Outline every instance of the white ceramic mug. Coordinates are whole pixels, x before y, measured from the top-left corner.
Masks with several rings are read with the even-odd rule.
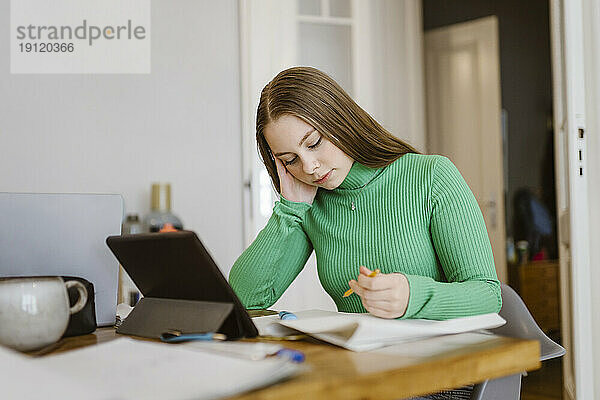
[[[69,281],[65,283],[61,277],[15,277],[13,278],[0,278],[0,344],[22,351],[26,351],[38,349],[58,341],[64,333],[67,327],[70,315],[78,312],[84,307],[87,301],[87,291],[84,285],[77,281]],[[74,286],[79,293],[79,298],[73,307],[70,307],[67,289]]]

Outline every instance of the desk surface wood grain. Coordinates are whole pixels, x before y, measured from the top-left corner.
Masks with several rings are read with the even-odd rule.
[[[230,398],[237,400],[280,399],[399,399],[459,387],[489,379],[540,368],[538,341],[524,340],[490,335],[482,340],[463,344],[442,352],[428,351],[438,345],[441,339],[427,339],[407,345],[393,354],[377,353],[356,353],[315,341],[275,342],[305,352],[307,370],[290,380]],[[30,353],[33,357],[59,353],[120,338],[113,328],[100,328],[93,334],[63,339],[50,349],[36,353]]]

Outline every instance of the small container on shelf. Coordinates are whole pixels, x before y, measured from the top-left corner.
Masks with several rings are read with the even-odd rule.
[[[518,258],[518,262],[520,265],[527,264],[529,261],[529,245],[528,241],[524,240],[521,240],[516,243]]]
[[[146,226],[149,232],[160,232],[165,226],[165,224],[170,224],[173,229],[178,230],[183,230],[183,225],[181,221],[171,210],[171,185],[168,183],[163,184],[155,183],[152,186],[151,207],[151,211],[144,220]]]
[[[507,239],[506,246],[507,258],[507,262],[510,264],[516,264],[517,262],[517,255],[514,241],[512,237],[508,237]]]
[[[144,232],[144,227],[142,223],[139,218],[138,214],[127,214],[126,218],[122,225],[122,234],[135,234]]]

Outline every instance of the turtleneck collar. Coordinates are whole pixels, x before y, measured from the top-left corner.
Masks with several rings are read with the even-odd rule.
[[[354,162],[348,174],[342,183],[338,187],[338,189],[356,189],[360,188],[364,186],[376,176],[378,172],[382,170],[382,168],[371,168],[354,161]]]

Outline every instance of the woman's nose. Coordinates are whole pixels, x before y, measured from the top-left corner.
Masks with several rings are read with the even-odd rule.
[[[303,169],[306,174],[313,174],[315,170],[319,167],[318,161],[315,159],[306,159],[303,163]]]

